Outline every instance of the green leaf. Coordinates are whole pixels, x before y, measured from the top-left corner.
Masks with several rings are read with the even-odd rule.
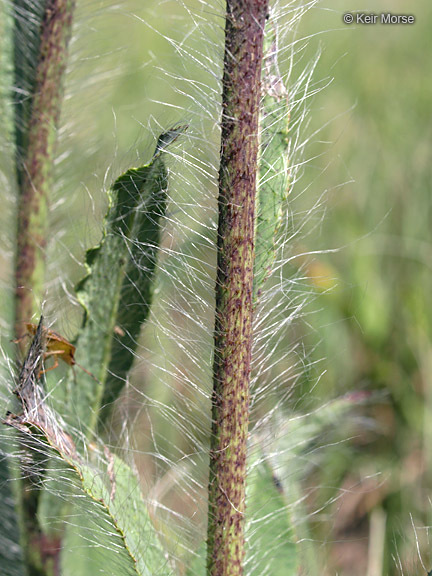
[[[119,534],[126,550],[135,565],[136,573],[141,576],[157,574],[171,574],[164,551],[159,541],[153,524],[142,496],[138,480],[131,468],[119,458],[105,449],[104,457],[100,460],[102,467],[106,465],[105,473],[101,473],[100,464],[96,467],[91,463],[81,464],[75,468],[80,478],[84,493],[100,506],[102,515],[105,515]]]
[[[161,232],[161,220],[165,213],[168,179],[164,158],[164,150],[186,129],[183,125],[172,129],[160,136],[155,153],[150,163],[139,168],[129,170],[116,180],[109,194],[109,207],[105,222],[103,237],[99,246],[88,251],[86,258],[88,274],[77,287],[77,296],[85,311],[84,322],[77,341],[77,362],[95,377],[85,373],[81,374],[74,390],[74,410],[79,416],[81,422],[87,425],[90,434],[95,430],[101,405],[114,400],[121,391],[128,371],[132,364],[141,325],[148,317],[155,274],[155,267]]]
[[[246,507],[247,521],[247,551],[246,564],[248,573],[252,576],[260,576],[264,574],[275,576],[295,576],[298,572],[298,563],[297,546],[294,539],[294,532],[288,504],[279,481],[267,460],[257,458],[250,468],[247,480],[247,503]],[[255,452],[255,457],[259,456]]]
[[[173,573],[168,564],[166,555],[141,492],[139,481],[133,469],[105,446],[92,443],[86,447],[86,453],[78,453],[72,437],[60,427],[58,416],[42,402],[30,418],[25,414],[17,415],[9,414],[7,424],[16,428],[26,437],[26,444],[39,454],[44,454],[57,462],[55,473],[51,478],[48,473],[43,477],[44,488],[62,495],[73,505],[73,512],[67,516],[72,532],[66,536],[66,557],[79,543],[81,547],[88,543],[89,552],[82,555],[91,559],[89,566],[101,571],[101,561],[105,574],[137,574],[141,576],[167,576]],[[112,553],[116,560],[107,564],[106,559],[102,562],[91,547],[102,548],[108,554]],[[64,566],[71,566],[69,558],[65,557]],[[86,560],[82,560],[82,566],[86,566]],[[60,477],[59,470],[63,463]],[[83,576],[89,571],[82,571]],[[77,527],[80,538],[76,534]]]
[[[16,513],[14,495],[12,491],[12,476],[10,472],[7,452],[2,449],[6,447],[3,439],[0,451],[0,516],[1,520],[0,525],[0,564],[2,576],[25,576],[26,572],[23,563],[20,541],[20,535],[18,521],[18,517]]]
[[[72,505],[69,518],[73,521],[68,522],[66,531],[62,539],[61,566],[61,576],[91,576],[95,574],[101,574],[109,576],[116,576],[120,574],[124,576],[137,576],[134,564],[124,547],[119,546],[119,538],[112,534],[103,521],[99,514],[95,514],[92,505],[84,505],[81,501],[80,505]]]
[[[276,235],[281,224],[283,216],[283,207],[288,195],[289,181],[289,140],[288,136],[290,113],[288,97],[288,93],[278,68],[277,57],[277,36],[273,21],[269,20],[266,24],[262,75],[263,97],[261,104],[260,123],[260,137],[259,181],[257,191],[256,222],[255,243],[256,251],[254,269],[254,298],[258,298],[264,282],[271,272],[276,257]]]
[[[290,511],[293,534],[295,541],[302,543],[297,545],[298,562],[306,573],[312,576],[318,576],[321,572],[319,553],[311,544],[313,540],[308,524],[305,520],[308,513],[304,504],[304,496],[302,485],[306,467],[313,462],[313,454],[318,454],[317,449],[323,441],[340,437],[345,438],[349,435],[348,430],[355,418],[349,418],[349,414],[359,404],[363,403],[370,396],[365,392],[356,392],[333,400],[315,410],[304,415],[297,414],[289,418],[286,413],[276,412],[268,432],[268,437],[272,438],[271,443],[267,442],[265,449],[258,443],[257,449],[259,456],[266,462],[259,465],[271,467],[273,481],[277,483],[278,488],[283,496]],[[251,496],[251,504],[256,505]]]
[[[206,572],[207,546],[204,540],[201,545],[197,551],[192,557],[187,567],[186,576],[205,576]]]
[[[160,160],[160,171],[156,170],[148,180],[146,197],[136,216],[132,233],[133,241],[130,246],[129,259],[120,294],[119,307],[116,320],[116,335],[113,341],[107,380],[102,401],[102,419],[110,413],[110,406],[120,393],[124,385],[126,377],[132,365],[141,327],[149,315],[155,282],[157,260],[161,237],[161,222],[166,210],[167,194],[167,171]]]

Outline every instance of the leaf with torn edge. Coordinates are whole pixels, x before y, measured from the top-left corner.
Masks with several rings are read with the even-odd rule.
[[[99,246],[88,251],[86,258],[88,274],[77,287],[77,296],[85,311],[83,325],[76,344],[79,363],[95,376],[81,375],[74,393],[74,411],[87,426],[90,435],[96,428],[102,406],[112,402],[119,395],[133,361],[140,329],[149,312],[154,282],[157,254],[160,242],[162,219],[165,213],[167,198],[168,176],[164,158],[168,146],[172,143],[186,130],[186,126],[178,126],[160,135],[151,163],[136,169],[131,169],[116,180],[109,194],[109,207],[105,222],[103,237]]]

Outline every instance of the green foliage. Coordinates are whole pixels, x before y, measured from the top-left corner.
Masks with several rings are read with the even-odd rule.
[[[343,0],[325,0],[320,11],[309,13],[301,22],[300,33],[315,34],[329,29],[315,77],[332,78],[332,86],[317,95],[314,104],[314,125],[323,127],[308,153],[315,161],[306,167],[303,181],[305,190],[316,186],[329,192],[327,207],[329,215],[309,238],[302,240],[304,252],[316,250],[317,244],[325,248],[341,248],[335,255],[317,255],[316,260],[338,288],[320,296],[314,323],[320,330],[320,344],[313,353],[313,358],[326,358],[326,372],[321,382],[322,394],[339,394],[342,390],[365,389],[377,392],[374,404],[367,412],[371,420],[359,430],[351,448],[346,447],[346,456],[330,451],[315,482],[334,486],[333,496],[344,482],[359,482],[362,475],[391,479],[386,489],[377,488],[368,498],[376,498],[376,508],[357,518],[333,539],[339,541],[346,538],[348,554],[362,554],[362,564],[357,567],[358,573],[367,573],[367,562],[359,543],[374,510],[382,507],[387,515],[384,554],[389,567],[382,572],[392,574],[392,557],[399,559],[402,574],[425,574],[415,550],[418,544],[425,567],[430,568],[430,544],[422,533],[431,523],[431,506],[425,503],[432,487],[430,460],[430,372],[432,317],[429,298],[432,288],[430,248],[432,242],[430,204],[430,131],[427,102],[432,90],[432,80],[424,54],[430,53],[429,32],[432,22],[432,4],[423,0],[410,3],[410,10],[417,18],[414,26],[361,26],[355,29],[343,25],[339,16],[348,6]],[[333,519],[317,528],[315,534],[320,540],[334,524]],[[333,570],[348,575],[352,567],[341,562]],[[376,4],[369,0],[362,5],[362,10],[374,12]],[[315,334],[306,335],[307,342],[315,341]],[[317,284],[313,274],[307,274],[311,283]],[[344,555],[343,545],[338,545],[340,556]],[[351,502],[346,494],[343,501]]]
[[[78,453],[70,436],[58,425],[59,417],[45,406],[39,408],[40,421],[28,420],[26,416],[16,417],[15,422],[24,438],[35,451],[51,456],[51,461],[56,461],[56,474],[43,477],[44,486],[49,489],[54,487],[69,503],[65,517],[73,519],[72,523],[67,522],[62,561],[66,574],[88,574],[96,557],[100,562],[98,569],[104,568],[106,574],[136,574],[140,576],[148,576],[155,574],[167,575],[173,573],[167,565],[165,552],[159,541],[153,520],[150,516],[135,471],[105,446],[92,444],[87,455]],[[82,572],[77,572],[78,567],[70,557],[77,552],[75,547],[94,537],[96,548],[103,548],[103,554],[90,554],[90,563],[82,562]],[[115,556],[115,565],[110,565]]]
[[[0,445],[0,515],[1,519],[0,526],[0,564],[2,576],[25,576],[26,572],[23,562],[22,553],[19,540],[19,532],[18,517],[16,511],[16,494],[13,493],[12,475],[9,466],[11,463],[7,456],[6,443],[3,438]]]
[[[246,565],[249,569],[248,573],[254,576],[259,576],[266,573],[276,576],[295,576],[298,572],[298,556],[289,504],[285,496],[279,480],[272,469],[267,459],[262,459],[263,453],[254,452],[255,461],[250,467],[247,482],[247,509],[249,519],[247,533],[247,548]]]
[[[148,317],[150,310],[155,282],[157,256],[161,240],[162,219],[166,211],[168,176],[162,159],[154,159],[152,163],[160,164],[160,168],[153,166],[149,171],[146,184],[147,190],[137,212],[132,233],[133,240],[128,247],[128,261],[121,289],[115,326],[119,332],[113,340],[107,380],[102,401],[102,421],[109,412],[111,405],[119,395],[133,362],[141,327]],[[185,130],[187,126],[178,126],[160,136],[156,150],[156,156],[160,157],[168,146]]]
[[[96,465],[92,462],[84,464],[75,460],[69,462],[79,479],[83,493],[98,505],[90,508],[93,515],[100,515],[101,527],[105,524],[103,529],[108,532],[107,523],[114,533],[118,533],[120,537],[116,547],[123,547],[128,556],[123,555],[126,563],[125,570],[131,565],[139,576],[150,576],[154,574],[168,575],[172,572],[167,565],[165,553],[158,539],[153,521],[150,517],[147,506],[142,497],[141,490],[136,474],[125,462],[105,448],[103,458],[101,454]],[[88,566],[84,572],[88,574]]]
[[[45,429],[45,442],[38,446],[50,463],[40,478],[44,493],[38,510],[40,523],[45,534],[58,530],[63,539],[62,566],[64,576],[83,575],[98,571],[110,574],[170,574],[175,571],[167,559],[169,555],[160,542],[156,522],[150,513],[134,469],[103,445],[90,442],[107,425],[112,406],[121,393],[136,355],[141,328],[148,319],[156,281],[158,255],[168,196],[167,148],[185,129],[180,125],[160,136],[153,159],[147,165],[130,169],[117,179],[108,194],[109,208],[103,224],[103,234],[99,246],[88,251],[86,258],[88,274],[77,287],[77,296],[84,309],[84,320],[77,338],[77,362],[92,374],[77,371],[68,378],[69,401],[65,417],[72,430],[83,429],[87,438],[76,437],[78,455],[63,451]],[[278,424],[283,435],[265,448],[258,442],[252,449],[247,497],[248,535],[247,567],[251,576],[263,574],[293,575],[306,565],[310,575],[319,574],[316,561],[305,562],[299,541],[313,538],[306,528],[302,529],[292,505],[302,498],[303,461],[322,433],[346,416],[350,403],[342,400],[327,405],[306,417],[286,423],[286,413]],[[270,19],[266,32],[266,56],[262,74],[264,93],[262,97],[260,167],[257,209],[254,296],[258,299],[267,278],[272,272],[278,247],[277,236],[284,216],[289,184],[289,125],[291,104],[288,100],[288,89],[278,68],[278,50],[275,26]],[[17,86],[30,94],[34,79],[16,53]],[[374,335],[381,340],[385,337],[390,314],[381,322],[378,316],[381,309],[378,303],[370,319]],[[189,567],[189,574],[204,574],[205,550],[203,546]],[[30,98],[21,100],[17,114],[19,126],[25,126]],[[26,31],[36,36],[30,50],[37,49],[37,26]],[[170,440],[178,430],[174,427],[164,436]],[[160,531],[173,536],[175,525]],[[17,145],[21,147],[24,136],[17,131]],[[58,506],[45,494],[54,491]],[[53,387],[52,398],[59,398],[62,393]],[[303,527],[308,513],[301,509]]]
[[[168,179],[164,158],[166,147],[176,139],[185,127],[177,127],[161,135],[151,162],[143,167],[129,170],[116,180],[109,194],[109,207],[104,226],[104,232],[100,245],[87,251],[86,264],[89,272],[76,288],[77,296],[85,311],[83,323],[77,342],[78,351],[77,359],[94,377],[86,373],[81,375],[74,392],[80,421],[89,422],[89,434],[95,431],[101,407],[117,398],[125,382],[126,375],[132,364],[141,326],[148,316],[155,275],[155,267],[161,232],[161,220],[165,212],[167,195]]]
[[[298,265],[303,282],[295,285],[298,294],[310,285],[326,293],[320,297],[318,308],[305,328],[296,327],[295,341],[305,340],[309,362],[327,357],[326,372],[312,392],[313,379],[304,377],[308,367],[302,366],[301,384],[294,393],[300,405],[324,401],[352,389],[385,390],[384,401],[369,409],[366,424],[356,431],[353,443],[327,451],[312,479],[320,503],[323,493],[338,496],[346,478],[380,475],[380,479],[392,477],[392,497],[386,496],[386,483],[374,494],[387,514],[387,556],[400,558],[403,574],[425,573],[412,567],[415,545],[410,513],[419,529],[415,532],[427,568],[428,541],[422,549],[422,538],[431,524],[431,507],[426,503],[432,476],[428,448],[431,431],[429,416],[432,404],[429,384],[432,324],[428,299],[431,292],[430,223],[430,142],[429,115],[431,80],[425,56],[430,52],[431,5],[423,0],[416,0],[409,9],[418,16],[414,27],[343,26],[340,15],[347,7],[343,0],[323,0],[321,10],[311,11],[300,25],[293,50],[308,63],[315,56],[315,32],[325,47],[314,79],[335,77],[330,88],[317,95],[313,103],[314,118],[308,156],[314,158],[309,167],[302,160],[306,176],[289,201],[294,220],[309,211],[311,194],[330,189],[330,217],[319,221],[313,233],[292,246],[293,254],[344,247],[338,254],[316,256],[311,266],[292,258],[289,273]],[[79,87],[82,100],[70,96],[77,87],[68,92],[66,124],[79,115],[79,129],[65,130],[61,153],[78,150],[79,168],[58,164],[58,190],[67,182],[65,198],[78,197],[81,181],[99,206],[99,183],[91,178],[100,166],[112,165],[111,139],[105,135],[115,109],[117,160],[130,153],[130,144],[136,137],[136,119],[145,126],[149,114],[166,118],[161,100],[182,107],[187,100],[175,100],[179,84],[164,87],[151,68],[141,66],[151,49],[159,65],[174,68],[177,79],[184,75],[185,55],[191,44],[180,44],[182,24],[178,3],[172,3],[177,28],[172,32],[170,18],[158,18],[156,7],[141,11],[145,3],[133,2],[131,12],[154,16],[147,35],[137,18],[124,25],[116,12],[102,24],[87,13],[76,44],[80,68],[74,64],[73,73],[93,80]],[[274,262],[280,207],[286,204],[288,149],[286,140],[290,108],[292,134],[296,132],[295,102],[268,92],[271,84],[265,82],[264,108],[269,111],[261,117],[262,151],[258,214],[255,296],[259,294]],[[74,413],[65,417],[74,424],[89,425],[78,413],[81,409],[106,423],[109,409],[94,415],[94,397],[86,404],[86,389],[97,389],[99,407],[112,402],[120,392],[134,354],[124,356],[124,366],[111,367],[117,352],[127,351],[137,339],[138,322],[132,327],[121,309],[126,282],[139,269],[128,267],[139,260],[146,243],[139,240],[141,248],[123,269],[124,279],[116,288],[119,299],[117,319],[111,318],[111,358],[103,356],[107,378],[102,388],[76,368],[77,390],[69,381]],[[302,503],[304,475],[316,455],[314,438],[347,417],[344,411],[331,414],[325,405],[321,411],[297,420],[294,413],[287,426],[276,426],[286,438],[265,453],[280,455],[270,462],[282,484],[286,500]],[[92,543],[104,528],[81,513],[79,520],[70,515],[66,522],[78,526],[67,530],[65,545],[70,574],[94,572],[111,564],[113,543],[97,548]],[[2,80],[30,97],[14,98],[18,116],[17,138],[29,115],[33,77],[28,65],[38,46],[37,19],[21,19],[19,25],[28,22],[15,49],[15,80]],[[310,551],[335,550],[343,536],[328,534],[336,523],[332,510],[305,532],[307,509],[300,504],[290,512],[296,539],[310,540]],[[76,256],[92,226],[82,225],[77,239],[64,247],[56,234],[78,216],[67,214],[63,225],[61,207],[51,216],[53,241],[71,269],[71,282],[78,267],[68,255]],[[130,304],[138,294],[145,311],[151,299],[157,228],[138,277],[149,276],[147,287],[129,288]],[[160,373],[146,381],[148,395],[175,404],[174,386],[160,386]],[[126,63],[120,67],[112,39],[114,33],[128,41]],[[177,51],[171,64],[159,61],[166,48],[164,34],[174,34]],[[365,537],[358,530],[369,522],[366,514],[349,527],[349,547]],[[53,296],[51,285],[47,296],[62,321],[70,327],[73,323]],[[329,573],[349,574],[352,567],[334,566],[334,553],[326,566]],[[48,517],[57,513],[48,500],[43,516],[46,532],[55,523]],[[6,549],[15,550],[19,540],[15,530],[8,531]],[[78,346],[77,360],[88,369],[85,347],[84,339]],[[164,429],[164,442],[175,444],[178,428]],[[163,347],[173,367],[176,351],[172,339]],[[17,6],[42,10],[44,3],[19,0]],[[2,482],[2,501],[11,503],[10,482]],[[104,349],[107,334],[101,330],[91,345]],[[2,282],[7,277],[3,262],[12,243],[9,236],[2,252]],[[5,198],[1,226],[4,231],[11,225]],[[289,370],[288,361],[271,365],[277,375]],[[2,147],[3,165],[12,174],[14,165]],[[104,72],[102,90],[96,91],[97,77],[100,68]],[[97,59],[89,46],[114,57]],[[58,382],[56,371],[49,374],[50,392]],[[311,39],[304,51],[297,39],[303,35]],[[281,339],[280,348],[291,349],[294,341]],[[364,10],[376,11],[376,3],[366,0]],[[338,542],[325,547],[316,546],[315,540]],[[310,569],[307,574],[324,573],[324,565],[317,562],[319,570]],[[96,505],[87,495],[89,518]],[[112,326],[129,325],[125,331],[112,332]],[[10,335],[7,329],[1,344],[6,349]],[[124,241],[132,251],[138,244],[129,239]],[[56,262],[50,282],[59,275]],[[338,283],[338,289],[327,295],[327,289]],[[156,401],[152,409],[165,416]],[[366,557],[358,572],[366,573]],[[61,396],[60,384],[51,397]],[[149,94],[154,102],[141,105]],[[191,573],[204,574],[204,569],[194,568]],[[57,493],[62,486],[46,485]],[[181,440],[186,445],[188,433],[184,431]],[[2,45],[2,65],[7,54]],[[287,265],[280,274],[288,278]],[[356,182],[340,188],[347,180]],[[3,306],[9,316],[11,305]],[[317,136],[316,127],[325,127]]]
[[[283,489],[277,477],[271,467],[267,457],[260,451],[259,446],[254,446],[253,462],[250,462],[247,480],[246,499],[246,516],[247,520],[246,537],[247,541],[246,554],[246,565],[248,574],[255,576],[267,573],[277,576],[295,576],[298,572],[298,559],[297,548],[294,538],[295,534],[290,512],[290,505],[284,494]],[[206,563],[206,546],[204,541],[191,560],[187,572],[187,576],[204,576]]]
[[[312,537],[305,519],[307,512],[302,502],[302,484],[306,466],[311,466],[313,461],[312,455],[322,443],[324,438],[331,438],[331,442],[344,440],[355,420],[350,421],[349,416],[356,408],[367,400],[368,395],[359,393],[345,396],[334,400],[317,410],[305,415],[293,414],[291,420],[287,414],[275,413],[265,435],[251,434],[249,450],[246,499],[247,532],[246,566],[248,574],[256,576],[266,573],[277,576],[295,576],[302,569],[311,576],[319,576],[321,572],[317,553],[312,545],[307,547]],[[190,560],[187,572],[188,576],[204,576],[206,548],[204,541]],[[348,423],[340,430],[340,421]]]
[[[254,268],[254,290],[255,298],[258,296],[266,278],[270,275],[275,258],[277,249],[276,236],[282,221],[284,204],[287,200],[289,184],[289,140],[288,136],[290,115],[288,93],[283,81],[278,65],[278,59],[277,32],[274,24],[270,18],[266,24],[262,75],[263,91],[263,97],[260,112],[260,138],[259,182],[257,189],[257,207],[255,248],[256,252]]]

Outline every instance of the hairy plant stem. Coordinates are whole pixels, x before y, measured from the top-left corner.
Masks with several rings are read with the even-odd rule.
[[[258,123],[264,26],[268,8],[268,0],[227,0],[222,107],[221,155],[219,177],[219,209],[215,331],[214,376],[212,403],[212,429],[209,484],[209,517],[207,545],[207,569],[210,576],[239,575],[243,573],[246,458],[248,426],[250,367],[252,340],[253,286],[255,206],[258,146]]]
[[[62,97],[62,80],[66,66],[67,48],[71,33],[72,17],[75,1],[71,0],[46,0],[37,39],[39,46],[35,62],[27,63],[27,67],[34,67],[33,81],[27,81],[25,87],[30,93],[15,97],[16,121],[16,168],[19,194],[18,206],[17,241],[15,276],[16,289],[15,300],[15,330],[17,337],[21,337],[25,329],[25,322],[29,320],[35,312],[39,313],[40,299],[43,294],[43,287],[45,272],[45,251],[47,235],[48,211],[48,198],[52,183],[55,141]],[[15,0],[15,61],[17,62],[17,52],[24,49],[16,43],[27,38],[18,34],[26,25],[31,26],[31,6],[25,11],[26,2]],[[23,67],[16,66],[15,74],[16,86],[21,86],[22,80],[18,75],[24,75],[29,72]],[[28,38],[29,42],[35,42],[35,38]]]
[[[45,252],[48,223],[48,199],[52,181],[56,135],[62,97],[62,81],[66,65],[67,49],[71,31],[74,0],[48,0],[38,3],[21,0],[14,0],[15,31],[14,35],[16,96],[15,105],[16,167],[18,188],[17,243],[15,269],[15,332],[18,339],[25,332],[25,324],[35,312],[40,313],[40,301],[43,296],[45,273]],[[38,498],[40,491],[36,490],[31,477],[23,473],[21,484],[20,510],[23,548],[29,576],[56,576],[59,572],[58,562],[59,546],[58,538],[52,538],[42,533],[37,520]],[[33,458],[29,452],[26,457]]]

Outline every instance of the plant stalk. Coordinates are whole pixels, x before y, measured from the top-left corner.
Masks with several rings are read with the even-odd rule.
[[[268,9],[268,0],[227,0],[222,106],[220,167],[219,176],[219,221],[218,226],[214,371],[212,403],[212,428],[209,483],[209,517],[207,547],[207,570],[209,576],[239,575],[243,574],[246,456],[248,427],[250,368],[252,341],[255,207],[258,147],[258,124],[264,27]]]
[[[16,167],[18,186],[17,246],[15,272],[15,332],[18,339],[25,331],[25,324],[36,312],[39,316],[45,273],[45,250],[47,241],[48,213],[48,199],[52,184],[55,144],[62,97],[62,82],[66,65],[67,48],[71,33],[74,0],[46,0],[43,12],[35,15],[41,17],[40,30],[30,30],[34,16],[33,11],[41,11],[40,5],[21,0],[15,1],[15,84],[17,92],[15,100]],[[19,44],[26,41],[39,48],[28,53],[35,58],[31,62],[22,52],[28,48]]]
[[[62,97],[62,83],[66,66],[67,49],[71,33],[74,0],[48,0],[37,2],[29,0],[15,0],[14,6],[15,122],[16,168],[18,191],[17,237],[15,269],[15,333],[17,338],[21,338],[25,332],[25,325],[35,313],[40,315],[40,302],[43,297],[45,274],[45,251],[48,233],[48,200],[53,178],[54,151]],[[20,482],[20,499],[21,541],[29,576],[59,576],[59,540],[43,534],[37,519],[39,493],[34,484],[39,478],[33,478],[22,469],[23,476]],[[27,458],[32,459],[27,447],[23,446]],[[22,341],[22,347],[26,346],[26,342]]]

